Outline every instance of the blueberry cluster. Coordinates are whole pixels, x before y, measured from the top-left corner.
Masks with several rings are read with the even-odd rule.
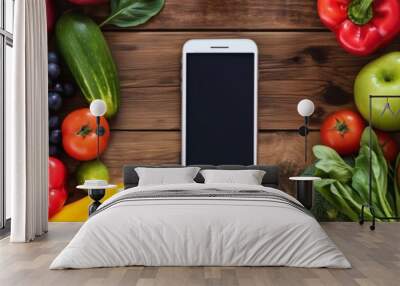
[[[61,75],[62,75],[59,56],[56,52],[50,51],[48,54],[48,75],[49,89],[48,96],[49,120],[49,152],[50,156],[54,156],[60,153],[61,149],[60,148],[62,141],[61,122],[61,118],[58,113],[62,107],[63,99],[64,98],[73,96],[75,92],[75,88],[74,84],[70,81],[65,81],[61,80]]]

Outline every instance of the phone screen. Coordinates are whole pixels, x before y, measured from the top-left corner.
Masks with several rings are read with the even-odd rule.
[[[184,139],[186,147],[186,164],[211,164],[215,165],[224,164],[239,164],[248,165],[254,163],[254,130],[255,126],[254,117],[255,110],[254,95],[255,91],[254,80],[254,69],[255,55],[251,53],[188,53],[186,60],[186,135]]]

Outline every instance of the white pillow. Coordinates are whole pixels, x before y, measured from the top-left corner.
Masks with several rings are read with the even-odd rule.
[[[264,176],[266,172],[261,170],[213,170],[203,170],[200,172],[204,178],[206,184],[213,183],[223,183],[240,184],[257,185],[261,185]]]
[[[134,169],[138,173],[139,179],[138,186],[160,185],[171,184],[176,184],[195,183],[194,179],[199,172],[200,168],[196,167],[172,168],[167,167],[163,168],[154,168],[138,167]]]

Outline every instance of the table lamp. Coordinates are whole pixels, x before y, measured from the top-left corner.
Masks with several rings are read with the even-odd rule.
[[[305,137],[305,150],[304,148],[305,156],[305,161],[307,164],[307,136],[309,132],[309,119],[314,112],[315,108],[314,104],[311,100],[307,99],[304,99],[299,102],[297,106],[297,110],[300,116],[304,117],[304,125],[299,128],[299,133],[300,135]]]
[[[111,185],[106,182],[108,181],[102,180],[93,179],[89,180],[85,180],[84,185],[77,186],[78,189],[84,189],[88,190],[88,193],[93,202],[89,207],[89,215],[93,214],[101,204],[100,200],[104,197],[106,189],[115,187],[115,185]],[[100,154],[100,118],[107,112],[107,107],[104,101],[99,99],[91,101],[90,107],[90,111],[92,115],[96,117],[96,124],[97,146],[97,160],[99,160]]]

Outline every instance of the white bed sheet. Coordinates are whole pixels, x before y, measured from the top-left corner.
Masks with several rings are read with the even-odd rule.
[[[126,201],[113,205],[90,218],[81,228],[72,240],[51,264],[50,269],[108,267],[135,265],[156,266],[277,266],[351,268],[350,263],[332,241],[314,218],[289,205],[258,199],[208,198],[186,198],[184,199],[154,199],[135,201]],[[137,187],[119,192],[100,207],[106,206],[122,196],[132,192],[163,190],[201,190],[205,188],[222,188],[232,190],[261,190],[285,196],[291,200],[295,199],[279,190],[254,185],[210,184],[181,184],[175,185]]]

